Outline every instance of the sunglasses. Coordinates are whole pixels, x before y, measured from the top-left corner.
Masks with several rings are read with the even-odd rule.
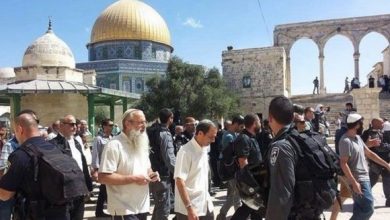
[[[76,126],[78,124],[69,122],[63,122],[63,124],[71,125],[72,126]]]

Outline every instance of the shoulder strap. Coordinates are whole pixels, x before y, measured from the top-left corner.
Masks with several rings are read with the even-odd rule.
[[[289,135],[288,135],[286,139],[290,142],[292,146],[297,153],[299,157],[304,157],[304,156],[301,149],[299,144],[298,143],[295,139],[295,137],[291,134]]]
[[[31,157],[33,161],[34,173],[34,181],[37,182],[38,180],[38,175],[39,167],[38,158],[43,155],[42,154],[37,148],[36,146],[30,143],[26,143],[21,146],[21,150],[22,149]]]

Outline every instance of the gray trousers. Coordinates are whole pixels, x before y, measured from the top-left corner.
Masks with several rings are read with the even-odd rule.
[[[227,195],[225,203],[223,205],[220,210],[220,214],[224,216],[226,216],[229,210],[233,205],[235,210],[236,210],[241,206],[241,202],[240,198],[239,193],[236,187],[236,181],[234,178],[228,181],[227,191]]]
[[[374,163],[375,162],[370,162],[369,170],[369,174],[371,186],[372,187],[376,184],[379,178],[379,176],[382,176],[383,187],[383,191],[386,199],[388,200],[386,201],[390,201],[390,172],[383,167]]]
[[[170,202],[171,190],[171,183],[169,177],[162,177],[160,182],[156,182],[150,183],[150,189],[152,193],[154,201],[155,206],[153,211],[152,220],[168,220],[169,215],[171,206]]]

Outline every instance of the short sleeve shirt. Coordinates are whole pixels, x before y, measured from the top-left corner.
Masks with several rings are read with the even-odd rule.
[[[339,142],[339,153],[341,157],[347,157],[349,158],[347,163],[354,177],[357,181],[369,181],[368,167],[364,151],[365,145],[362,139],[358,135],[354,138],[350,137],[348,137],[345,133],[341,138]]]
[[[99,169],[99,173],[115,173],[125,175],[143,175],[147,176],[148,170],[151,166],[148,154],[136,152],[130,147],[127,136],[123,133],[122,133],[110,140],[104,148],[101,157],[101,161]],[[149,185],[139,185],[132,183],[133,184],[121,185],[106,185],[107,191],[107,204],[108,212],[112,215],[127,215],[144,213],[149,212],[150,203],[149,192]]]
[[[192,204],[197,211],[198,216],[205,216],[207,213],[207,209],[212,212],[213,208],[212,201],[208,191],[208,178],[209,168],[207,152],[207,147],[201,147],[196,141],[194,137],[193,139],[186,144],[182,146],[177,155],[177,158],[175,166],[174,179],[178,178],[182,179],[185,183],[186,190],[190,198]],[[187,215],[187,210],[181,198],[176,185],[175,188],[175,211],[182,214]]]
[[[0,157],[0,170],[3,170],[7,168],[7,163],[9,155],[15,150],[13,145],[17,145],[17,144],[13,138],[5,143],[5,144],[1,150]]]
[[[28,178],[32,178],[31,169],[31,160],[29,155],[25,151],[21,149],[17,149],[9,156],[8,161],[8,167],[7,171],[4,176],[0,180],[0,188],[13,192],[17,191],[21,189],[23,190],[23,186],[29,181]],[[33,137],[25,141],[25,143],[31,143],[41,147],[48,147],[48,148],[52,147],[54,148],[55,146],[47,142],[41,137]]]
[[[262,158],[260,148],[258,143],[254,136],[246,130],[244,130],[236,139],[234,143],[234,151],[236,156],[240,158],[241,157],[246,157],[250,166],[259,164],[262,162]]]

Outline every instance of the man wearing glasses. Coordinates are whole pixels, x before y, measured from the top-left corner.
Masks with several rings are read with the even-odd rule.
[[[93,178],[95,181],[99,181],[98,178],[98,171],[101,159],[101,155],[103,151],[104,147],[112,138],[112,132],[114,124],[112,120],[108,119],[104,119],[101,124],[102,129],[102,133],[95,138],[93,142],[92,155],[92,165],[91,163],[92,169],[91,174]],[[104,206],[104,202],[108,201],[107,200],[107,196],[106,187],[104,184],[101,184],[99,188],[99,193],[96,206],[95,212],[95,216],[98,217],[106,217],[110,216],[108,215],[103,212]]]
[[[49,141],[54,144],[60,148],[64,150],[65,153],[74,158],[81,170],[83,171],[86,185],[89,191],[92,191],[92,182],[91,178],[89,174],[88,166],[84,155],[82,145],[74,137],[77,129],[75,116],[71,115],[65,115],[60,121],[59,134],[53,139]],[[71,213],[71,219],[83,219],[84,211],[84,198],[81,198],[73,200],[73,210]]]
[[[212,201],[209,192],[208,175],[209,171],[208,156],[208,150],[210,143],[214,142],[218,130],[214,123],[209,120],[203,120],[197,125],[194,138],[193,138],[186,144],[182,146],[178,153],[175,167],[174,176],[176,182],[175,191],[175,209],[177,220],[197,219],[204,220],[213,220],[214,218]]]
[[[155,182],[160,180],[158,173],[152,171],[149,156],[149,143],[147,135],[145,131],[147,123],[143,111],[136,109],[129,109],[122,115],[122,121],[123,131],[108,142],[102,153],[98,176],[99,182],[106,185],[108,201],[107,207],[109,214],[111,214],[113,220],[146,220],[150,206],[149,189],[148,183]]]

